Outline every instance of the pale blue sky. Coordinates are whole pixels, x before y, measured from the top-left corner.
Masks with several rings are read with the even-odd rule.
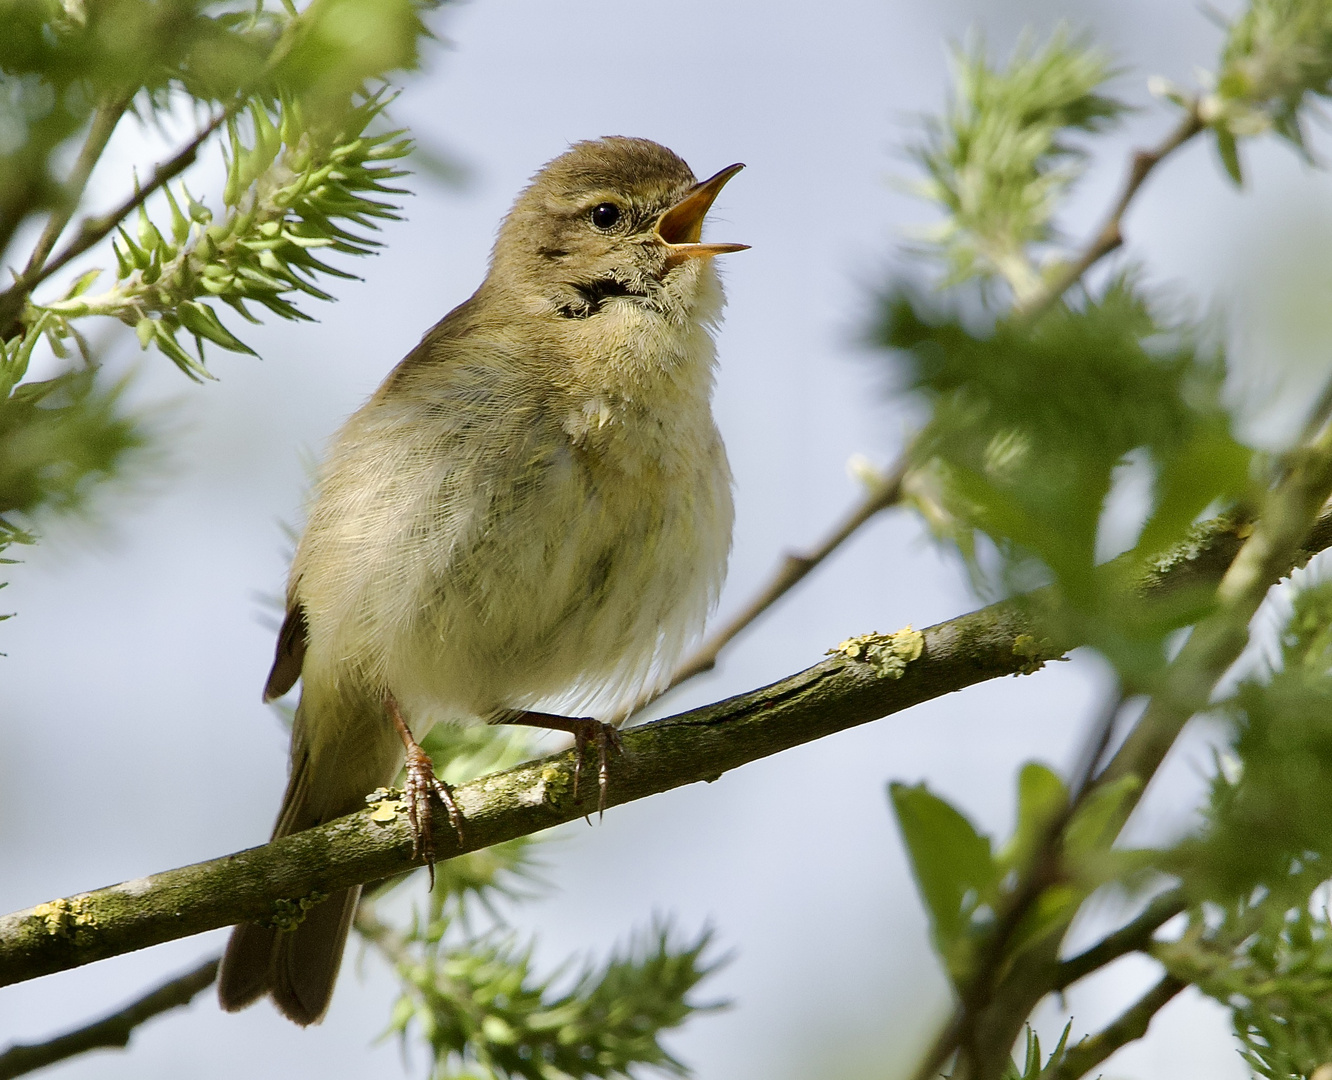
[[[1123,93],[1146,108],[1105,146],[1075,204],[1070,231],[1085,232],[1118,184],[1129,139],[1154,140],[1172,123],[1145,94],[1149,74],[1189,82],[1194,65],[1210,66],[1220,35],[1191,2],[1029,3],[694,0],[666,3],[477,0],[434,19],[449,46],[431,51],[426,75],[409,82],[396,113],[470,170],[461,192],[418,178],[406,223],[386,228],[384,254],[354,266],[365,282],[340,284],[315,325],[270,325],[247,336],[264,358],[219,357],[219,384],[191,387],[158,355],[143,360],[142,397],[176,403],[162,415],[181,437],[167,461],[102,531],[62,526],[8,573],[0,664],[0,909],[7,910],[256,844],[266,838],[284,781],[286,738],[258,697],[273,645],[258,597],[281,590],[286,544],[278,523],[298,519],[304,464],[423,331],[479,283],[497,223],[530,174],[574,140],[606,134],[644,135],[673,147],[703,176],[735,160],[748,163],[713,210],[713,237],[753,244],[724,264],[729,298],[716,406],[736,474],[738,517],[726,610],[742,601],[788,548],[813,541],[857,496],[844,464],[854,452],[889,461],[911,415],[888,395],[885,362],[857,346],[873,289],[897,268],[902,231],[929,212],[893,187],[914,116],[939,107],[946,89],[945,39],[961,37],[978,17],[995,49],[1006,50],[1023,24],[1091,26],[1124,64]],[[688,931],[708,922],[734,959],[703,991],[736,1002],[732,1011],[698,1019],[670,1042],[702,1080],[896,1077],[947,1001],[883,791],[889,779],[927,780],[990,829],[1007,830],[1016,768],[1033,757],[1064,767],[1097,700],[1097,664],[1079,657],[1029,678],[1002,680],[750,766],[719,781],[613,810],[600,825],[567,827],[549,850],[551,896],[515,910],[516,925],[539,934],[542,961],[607,947],[660,912]],[[1201,144],[1165,165],[1127,221],[1132,253],[1203,303],[1227,304],[1252,371],[1270,372],[1282,357],[1315,358],[1326,320],[1332,185],[1271,145],[1250,155],[1251,190],[1237,195]],[[237,1017],[220,1016],[211,996],[140,1031],[129,1054],[95,1054],[46,1073],[53,1077],[423,1076],[425,1059],[373,1041],[387,1019],[392,980],[372,961],[346,970],[326,1024],[301,1032],[261,1005]],[[720,669],[676,700],[681,707],[748,689],[808,665],[849,634],[937,622],[972,607],[962,576],[904,514],[878,521],[734,648]],[[38,1037],[101,1012],[221,946],[221,932],[0,991],[0,1042]],[[1218,1010],[1184,997],[1162,1014],[1149,1042],[1114,1059],[1105,1075],[1222,1080],[1243,1075]],[[1131,962],[1069,995],[1079,1031],[1113,1014],[1151,968]],[[1143,828],[1170,829],[1182,822],[1203,761],[1195,742],[1171,766],[1176,789],[1148,802]],[[1293,269],[1274,253],[1293,241],[1302,261]],[[1281,329],[1290,310],[1306,313],[1301,334]],[[144,157],[142,144],[126,139],[118,160]]]

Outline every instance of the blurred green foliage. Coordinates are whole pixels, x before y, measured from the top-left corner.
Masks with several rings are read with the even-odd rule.
[[[1058,585],[1057,604],[1045,593],[1045,618],[1076,625],[1134,685],[1145,685],[1167,660],[1167,635],[1198,613],[1180,605],[1146,607],[1124,588],[1124,574],[1107,574],[1099,565],[1107,499],[1125,463],[1132,459],[1151,475],[1151,493],[1126,570],[1183,541],[1199,515],[1233,507],[1249,488],[1252,452],[1238,441],[1222,394],[1226,373],[1224,354],[1196,325],[1158,318],[1142,288],[1130,278],[1119,277],[1079,306],[1059,305],[1034,322],[1007,316],[984,326],[901,290],[885,302],[878,337],[906,365],[908,385],[928,402],[931,417],[912,446],[915,462],[943,510],[933,518],[965,558],[978,587],[988,596],[1026,592],[1051,581]]]
[[[1296,592],[1291,613],[1282,634],[1274,670],[1263,669],[1246,678],[1220,706],[1234,727],[1230,750],[1215,772],[1206,832],[1181,846],[1179,870],[1199,898],[1226,900],[1262,888],[1273,894],[1307,896],[1312,885],[1332,876],[1332,710],[1332,582],[1320,582]]]
[[[51,379],[23,384],[32,344],[21,341],[0,346],[0,551],[13,542],[32,543],[34,538],[24,525],[40,507],[64,513],[82,508],[93,485],[115,475],[125,454],[141,446],[144,438],[140,424],[121,408],[119,399],[124,383],[101,386],[90,369],[75,369]]]
[[[1053,218],[1061,200],[1085,167],[1086,153],[1074,137],[1104,131],[1115,123],[1127,106],[1100,91],[1114,73],[1107,56],[1083,39],[1072,38],[1061,29],[1043,47],[1024,37],[1003,69],[990,64],[982,44],[953,50],[954,94],[943,117],[926,122],[925,137],[910,149],[926,177],[912,187],[943,210],[942,220],[924,234],[947,268],[946,285],[973,278],[1006,280],[1018,298],[1030,294],[1040,284],[1038,249],[1056,237]]]
[[[975,49],[957,55],[953,98],[913,151],[925,178],[917,188],[943,216],[919,252],[932,262],[934,289],[896,283],[885,289],[874,332],[929,417],[910,446],[906,489],[939,537],[961,554],[980,596],[1013,598],[1052,639],[1085,641],[1103,655],[1115,677],[1110,706],[1091,732],[1073,788],[1047,767],[1031,763],[1020,770],[1014,835],[1001,847],[925,785],[892,784],[892,803],[942,963],[958,1002],[934,1059],[955,1080],[1084,1076],[1119,1046],[1143,1035],[1152,1016],[1182,985],[1168,979],[1098,1034],[1065,1038],[1047,1061],[1030,1039],[1022,1070],[1008,1056],[1024,1022],[1043,999],[1131,952],[1145,952],[1228,1008],[1244,1059],[1256,1076],[1304,1080],[1332,1060],[1332,948],[1327,911],[1332,851],[1332,584],[1315,581],[1295,593],[1274,658],[1213,696],[1223,671],[1195,659],[1245,629],[1219,621],[1238,589],[1268,587],[1269,578],[1168,594],[1139,591],[1145,572],[1192,549],[1201,519],[1216,514],[1238,541],[1262,533],[1284,483],[1324,452],[1298,442],[1326,429],[1332,396],[1318,398],[1286,457],[1258,453],[1240,438],[1221,328],[1172,314],[1179,307],[1140,269],[1069,281],[1119,246],[1123,201],[1081,247],[1060,235],[1058,215],[1096,137],[1125,111],[1104,89],[1113,65],[1093,44],[1057,30],[1043,46],[1025,38],[1004,66]],[[1238,181],[1241,140],[1272,131],[1307,155],[1312,105],[1332,93],[1332,1],[1252,0],[1224,29],[1217,71],[1191,92],[1157,80],[1156,88],[1186,114],[1163,144],[1133,157],[1125,199],[1175,148],[1206,131],[1215,136],[1226,170]],[[1210,795],[1188,835],[1156,848],[1124,849],[1119,834],[1154,772],[1180,728],[1150,728],[1182,686],[1230,725],[1226,746],[1218,750]],[[1062,938],[1093,897],[1134,898],[1142,913],[1076,957],[1061,956]],[[1136,485],[1131,521],[1115,498],[1129,481]],[[1192,653],[1179,644],[1207,627]]]
[[[388,1030],[405,1037],[415,1031],[433,1048],[436,1080],[560,1080],[580,1076],[604,1078],[631,1076],[643,1065],[681,1076],[688,1070],[661,1045],[660,1036],[703,1008],[689,1000],[691,993],[716,966],[703,958],[712,937],[707,931],[688,942],[675,942],[667,925],[655,926],[598,966],[585,965],[570,981],[560,972],[543,979],[533,973],[531,946],[519,946],[512,934],[498,931],[454,949],[445,944],[451,920],[439,915],[404,937],[393,951],[403,989]]]
[[[388,99],[381,80],[417,65],[426,3],[419,0],[314,0],[299,11],[292,3],[223,3],[200,0],[0,0],[0,249],[13,278],[0,294],[0,543],[33,541],[40,516],[82,505],[97,482],[120,473],[149,434],[121,403],[124,380],[103,378],[79,325],[95,316],[109,316],[134,327],[144,348],[153,344],[191,377],[205,377],[203,341],[236,351],[249,351],[214,310],[219,300],[254,322],[247,300],[285,318],[304,317],[291,296],[330,297],[313,280],[319,275],[350,276],[327,262],[327,254],[366,255],[377,245],[366,234],[378,220],[396,217],[393,161],[407,153],[411,143],[379,122]],[[155,124],[190,111],[213,115],[199,130],[205,142],[215,128],[228,156],[220,215],[168,181],[196,160],[193,141],[146,179],[120,178],[128,198],[117,218],[77,217],[90,176],[115,131],[130,117]],[[52,298],[40,298],[47,278],[66,261],[115,231],[116,285],[95,295],[96,270],[85,271]],[[55,376],[34,383],[32,360],[54,352]],[[152,195],[162,200],[170,222],[159,229],[142,205]],[[43,226],[38,240],[18,241],[29,223]]]

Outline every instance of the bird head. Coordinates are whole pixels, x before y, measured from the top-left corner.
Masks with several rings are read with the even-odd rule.
[[[733,164],[700,183],[686,163],[670,150],[646,139],[612,137],[579,143],[544,167],[522,193],[501,227],[492,262],[490,280],[508,292],[515,289],[526,306],[563,318],[587,318],[598,314],[606,303],[619,299],[656,309],[670,317],[688,316],[693,300],[701,293],[714,255],[746,249],[746,244],[700,242],[704,218],[724,184],[744,166]]]

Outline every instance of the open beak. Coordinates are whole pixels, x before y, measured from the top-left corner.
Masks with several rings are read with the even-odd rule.
[[[656,236],[668,249],[668,266],[677,265],[687,259],[745,250],[750,245],[730,243],[699,243],[704,218],[722,188],[745,165],[737,163],[723,169],[710,178],[698,184],[682,199],[663,214],[656,227]]]

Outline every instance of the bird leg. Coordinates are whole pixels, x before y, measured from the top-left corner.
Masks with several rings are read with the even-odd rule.
[[[403,718],[397,701],[390,692],[385,697],[385,707],[404,745],[406,753],[404,789],[413,844],[412,859],[424,858],[429,871],[431,890],[434,886],[435,851],[433,841],[433,810],[430,799],[432,793],[436,795],[447,810],[450,821],[461,843],[465,842],[462,815],[454,799],[451,787],[436,776],[431,759],[415,739]]]
[[[614,726],[588,717],[566,717],[531,711],[521,711],[506,716],[498,722],[566,732],[573,735],[575,743],[574,801],[578,801],[578,791],[587,745],[593,741],[597,746],[599,759],[598,775],[599,795],[598,812],[604,815],[608,785],[608,758],[611,750],[623,756],[623,747],[619,732]]]

